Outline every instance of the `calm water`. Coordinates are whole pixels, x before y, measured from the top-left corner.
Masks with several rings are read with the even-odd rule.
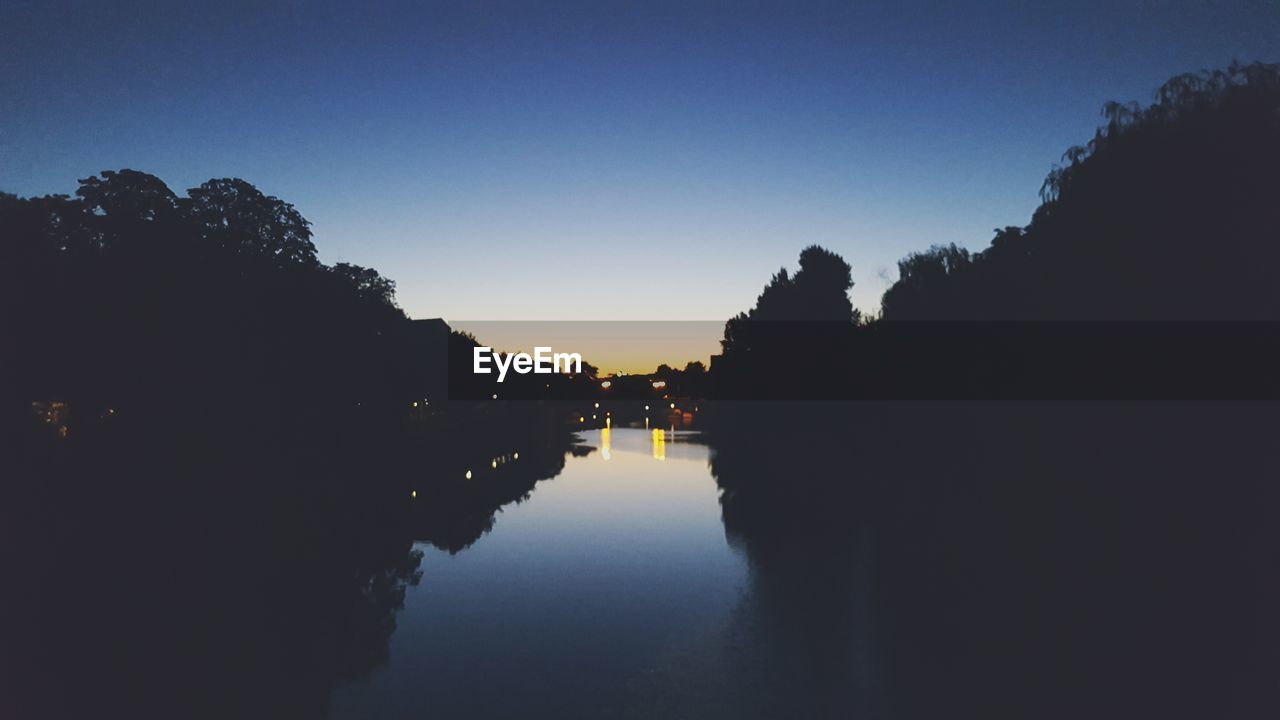
[[[620,428],[583,435],[593,453],[569,457],[561,473],[537,484],[526,501],[502,508],[491,531],[456,556],[423,545],[422,581],[407,592],[384,664],[332,694],[332,717],[514,717],[926,717],[987,715],[1070,717],[1099,706],[1137,715],[1259,717],[1259,709],[1279,707],[1274,682],[1276,621],[1263,607],[1277,594],[1275,511],[1280,447],[1268,440],[1278,418],[1274,406],[899,406],[889,409],[783,408],[736,423],[724,422],[703,438]]]
[[[11,456],[0,527],[9,535],[0,681],[0,717],[82,718],[108,706],[132,717],[395,718],[595,718],[1276,717],[1280,703],[1280,453],[1280,406],[1261,404],[916,404],[719,407],[701,434],[631,428],[585,431],[575,440],[561,424],[527,408],[450,415],[448,424],[387,443],[374,436],[320,450],[232,444],[216,432],[199,435],[199,448],[157,442],[155,434],[118,435]]]
[[[762,669],[742,665],[764,622],[745,551],[727,541],[707,447],[691,434],[621,428],[585,432],[582,441],[597,450],[584,457],[570,457],[560,475],[539,484],[527,501],[504,508],[490,533],[456,556],[424,545],[421,583],[408,591],[390,647],[388,663],[362,680],[340,687],[333,696],[333,718],[452,716],[655,716],[676,710],[696,716],[714,712],[740,716],[750,693],[733,685],[762,679]]]

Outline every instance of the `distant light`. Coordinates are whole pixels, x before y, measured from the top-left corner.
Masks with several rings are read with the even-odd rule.
[[[580,423],[584,422],[584,417],[580,416],[579,421]]]
[[[670,406],[671,409],[675,409],[676,407],[677,406],[673,403],[671,403]]]
[[[411,498],[416,498],[417,495],[416,490],[412,490],[410,494],[411,496]]]
[[[595,414],[592,415],[593,420],[597,419],[597,415]]]
[[[513,454],[513,459],[518,460],[519,458],[519,453],[517,452]]]
[[[601,383],[601,387],[605,389],[607,389],[611,387],[612,383],[611,381],[606,380]]]
[[[498,395],[496,393],[492,395],[492,399],[494,400],[498,399]]]
[[[412,407],[416,408],[418,407],[418,403],[419,402],[415,401],[412,403]]]
[[[472,473],[469,469],[465,474],[465,479],[470,480],[472,477]]]
[[[598,402],[597,402],[595,403],[594,404],[594,408],[597,408],[597,410],[600,406]]]
[[[644,407],[645,411],[648,411],[650,409],[649,405],[645,405]]]
[[[498,464],[496,458],[495,460],[491,461],[491,468],[496,469],[497,465]]]

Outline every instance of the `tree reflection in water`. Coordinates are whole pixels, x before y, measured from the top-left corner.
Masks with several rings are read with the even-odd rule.
[[[749,557],[752,585],[741,634],[767,646],[734,655],[769,659],[742,688],[767,715],[928,717],[955,716],[1078,717],[1104,707],[1135,716],[1250,717],[1280,706],[1274,684],[1280,635],[1269,611],[1280,597],[1274,560],[1280,541],[1270,515],[1280,497],[1273,482],[1280,458],[1268,437],[1277,420],[1275,407],[1262,404],[900,404],[720,406],[709,436],[727,536]]]
[[[1280,633],[1267,611],[1280,600],[1273,563],[1280,540],[1270,516],[1277,503],[1276,409],[1270,405],[1148,404],[903,404],[706,407],[705,434],[727,539],[748,562],[748,585],[724,627],[710,628],[634,683],[600,714],[645,717],[906,717],[968,716],[1077,717],[1099,706],[1134,715],[1239,717],[1277,706],[1274,691]],[[527,498],[539,481],[560,474],[567,456],[591,453],[551,418],[525,410],[510,417],[478,410],[404,441],[357,435],[339,447],[284,448],[229,440],[227,434],[160,431],[61,441],[56,452],[30,438],[6,453],[3,525],[7,534],[3,709],[14,717],[86,717],[104,708],[138,717],[321,717],[334,687],[384,665],[407,590],[421,580],[421,542],[457,554],[492,528],[499,508]],[[675,459],[690,436],[650,428],[646,456]]]
[[[384,664],[407,589],[421,581],[419,540],[456,553],[487,532],[500,505],[525,498],[537,481],[557,474],[573,441],[567,430],[518,410],[509,417],[471,417],[462,409],[440,431],[385,438],[352,430],[343,443],[317,447],[257,443],[233,430],[166,422],[122,426],[55,443],[34,431],[4,452],[7,498],[0,510],[6,534],[6,576],[15,579],[6,599],[0,714],[22,717],[92,717],[103,708],[132,717],[323,717],[332,687]],[[475,482],[446,480],[454,469],[483,461],[495,465]],[[492,459],[515,445],[501,466]]]

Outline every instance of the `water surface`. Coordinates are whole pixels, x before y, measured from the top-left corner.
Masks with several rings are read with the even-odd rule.
[[[107,706],[135,717],[279,718],[564,717],[619,718],[1274,717],[1280,705],[1280,563],[1279,407],[1267,404],[917,404],[705,407],[704,433],[617,427],[570,434],[595,407],[565,423],[554,408],[481,406],[454,412],[438,427],[317,447],[258,446],[213,428],[188,446],[159,442],[153,433],[113,434],[10,457],[3,514],[9,552],[0,717],[88,717]]]
[[[427,710],[458,717],[466,713],[496,716],[533,712],[623,713],[653,702],[654,680],[685,671],[689,658],[717,652],[744,593],[749,591],[746,558],[727,542],[718,502],[719,490],[709,468],[709,448],[688,434],[620,427],[583,432],[582,443],[595,449],[588,456],[570,457],[560,475],[540,483],[528,500],[502,508],[492,531],[457,555],[422,544],[422,582],[407,593],[386,666],[334,693],[333,717],[419,717]]]

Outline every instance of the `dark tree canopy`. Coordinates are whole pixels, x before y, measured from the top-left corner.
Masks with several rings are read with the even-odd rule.
[[[989,247],[973,255],[953,246],[911,255],[900,263],[900,279],[883,295],[883,319],[1280,319],[1280,287],[1273,268],[1280,266],[1280,174],[1280,65],[1233,64],[1229,69],[1174,77],[1157,91],[1153,105],[1107,103],[1102,110],[1106,121],[1087,144],[1069,149],[1042,186],[1043,203],[1027,227],[998,230]]]
[[[815,245],[806,248],[800,253],[799,270],[793,275],[783,268],[776,273],[759,296],[754,307],[727,322],[722,345],[726,354],[747,350],[754,341],[746,336],[758,334],[752,330],[752,323],[811,321],[854,323],[860,319],[859,313],[853,306],[848,294],[853,285],[851,266],[838,254]]]
[[[117,221],[153,221],[171,218],[178,208],[178,198],[163,181],[152,175],[134,170],[125,169],[118,171],[104,171],[99,175],[89,177],[81,180],[76,195],[82,199],[86,210],[96,215],[108,217]]]
[[[755,307],[745,313],[745,318],[752,320],[776,321],[813,320],[853,322],[857,316],[847,293],[853,286],[851,266],[838,254],[815,245],[806,248],[800,253],[799,263],[800,269],[792,276],[784,267],[774,276],[758,298]]]
[[[331,269],[332,273],[354,288],[360,297],[370,302],[391,306],[395,306],[395,282],[383,277],[374,269],[346,263],[336,263]]]
[[[225,178],[207,181],[199,187],[188,190],[191,218],[199,224],[205,236],[227,247],[248,253],[270,256],[282,263],[316,264],[316,250],[311,241],[310,223],[290,204],[272,196],[266,196],[254,186],[242,180]]]
[[[77,408],[146,406],[157,412],[177,397],[201,400],[209,418],[221,410],[284,429],[302,408],[315,408],[315,420],[343,408],[402,404],[422,394],[414,378],[421,373],[404,347],[408,321],[394,303],[394,284],[372,269],[346,264],[326,268],[317,261],[308,222],[294,207],[238,179],[210,180],[179,198],[158,177],[132,170],[109,171],[81,180],[74,197],[59,195],[24,199],[0,194],[0,272],[4,272],[3,316],[16,320],[5,327],[4,346],[27,349],[15,359],[31,399],[54,397],[74,402]]]

